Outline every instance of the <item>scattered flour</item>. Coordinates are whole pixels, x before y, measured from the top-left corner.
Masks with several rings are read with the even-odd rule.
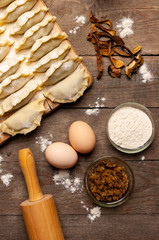
[[[81,201],[81,203],[83,206],[82,207],[86,209],[87,212],[89,212],[89,208],[85,205],[83,201]]]
[[[76,177],[77,178],[72,178],[71,179],[70,174],[68,170],[59,170],[53,177],[53,181],[54,181],[56,185],[63,185],[66,189],[72,193],[77,192],[77,191],[80,192],[83,190],[83,184],[82,186],[81,181],[80,179]]]
[[[141,159],[142,161],[145,160],[145,156],[142,156]]]
[[[89,107],[93,108],[92,109],[88,109],[84,112],[88,115],[93,115],[97,116],[100,111],[99,107],[100,109],[100,107],[104,107],[104,103],[106,100],[106,98],[104,97],[99,98],[101,97],[97,97],[97,100],[96,100],[94,105],[90,104],[89,103]]]
[[[79,25],[77,26],[76,26],[68,32],[70,32],[70,33],[75,35],[80,28],[82,26],[86,23],[86,19],[85,16],[81,15],[82,16],[76,16],[75,18],[75,22]]]
[[[88,109],[84,112],[88,115],[93,115],[97,116],[99,112],[99,109]]]
[[[127,36],[133,35],[133,31],[132,28],[134,21],[128,17],[129,18],[124,17],[117,23],[116,28],[118,29],[120,37],[123,38]]]
[[[90,210],[90,214],[88,214],[88,217],[91,221],[92,222],[98,217],[100,217],[101,213],[101,208],[97,206],[98,207],[95,207],[91,209]]]
[[[36,138],[36,143],[40,145],[40,148],[43,153],[47,147],[52,143],[52,141],[45,138],[41,136],[37,137]],[[50,133],[50,138],[53,139],[52,133],[51,135]]]
[[[91,209],[90,209],[87,207],[86,206],[82,200],[81,203],[83,205],[83,209],[84,207],[88,213],[87,217],[91,220],[92,223],[96,218],[101,216],[101,207],[98,207],[98,206]]]
[[[146,64],[145,63],[139,68],[139,72],[141,76],[143,84],[144,83],[146,83],[152,81],[152,75],[150,71],[148,69]]]
[[[13,177],[13,175],[9,173],[7,174],[5,174],[1,176],[1,179],[4,185],[7,187],[9,186],[11,181]]]
[[[9,186],[11,181],[13,177],[14,176],[10,173],[6,174],[5,174],[1,176],[1,180],[6,187],[8,187]],[[1,161],[2,163],[3,159],[2,155],[0,155],[0,173],[4,172],[3,171],[1,167],[2,165]]]
[[[82,16],[77,16],[75,17],[76,23],[81,24],[79,25],[84,25],[86,22],[86,20],[85,16],[80,15]]]

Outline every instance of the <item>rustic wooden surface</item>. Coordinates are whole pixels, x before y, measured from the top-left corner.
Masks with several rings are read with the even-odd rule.
[[[113,240],[119,239],[120,240],[159,240],[159,230],[158,226],[159,218],[159,131],[158,126],[159,120],[159,85],[158,81],[159,73],[159,46],[158,42],[159,32],[159,0],[133,0],[129,1],[125,0],[53,0],[44,0],[52,13],[57,16],[58,23],[62,29],[68,33],[70,41],[79,54],[83,56],[86,65],[94,77],[94,83],[84,96],[75,103],[66,105],[56,111],[43,120],[41,127],[32,133],[25,136],[18,136],[0,148],[0,154],[3,158],[0,175],[10,172],[14,176],[8,188],[0,181],[0,240],[24,240],[28,239],[21,213],[19,205],[22,201],[26,200],[28,196],[23,176],[18,163],[18,150],[27,147],[31,148],[37,163],[37,169],[42,189],[44,193],[50,193],[54,195],[64,234],[66,240],[104,240],[108,239]],[[45,159],[44,153],[41,152],[40,147],[36,142],[36,138],[42,136],[49,139],[51,133],[53,136],[53,141],[62,141],[68,143],[68,129],[71,123],[76,120],[83,120],[89,123],[93,128],[96,134],[97,142],[95,150],[91,154],[85,155],[79,154],[79,160],[77,164],[71,171],[71,176],[76,176],[83,179],[85,171],[90,162],[104,155],[114,155],[124,159],[130,164],[134,172],[136,181],[134,192],[128,201],[120,207],[109,209],[102,208],[100,217],[93,222],[88,219],[86,210],[81,205],[82,200],[89,209],[95,206],[91,201],[84,190],[80,193],[70,193],[62,186],[53,184],[52,177],[56,170],[48,164]],[[106,69],[100,82],[96,80],[97,70],[96,60],[94,48],[86,39],[90,26],[88,19],[91,9],[98,17],[105,16],[112,20],[115,26],[116,22],[124,16],[126,17],[130,16],[134,21],[133,29],[135,34],[130,37],[126,37],[125,41],[130,48],[140,45],[143,47],[142,53],[145,57],[145,61],[153,75],[152,82],[143,84],[139,73],[136,73],[130,82],[123,74],[120,79],[114,79],[108,76]],[[152,111],[156,126],[156,136],[154,141],[150,147],[142,153],[131,155],[121,153],[113,148],[107,140],[105,132],[105,123],[108,116],[112,109],[119,104],[128,101],[134,101],[145,105]],[[80,15],[84,15],[87,19],[86,24],[79,29],[76,35],[69,34],[69,30],[74,28],[76,25],[74,18]],[[87,115],[85,111],[90,108],[96,108],[96,104],[97,98],[105,97],[104,107],[100,107],[98,115]],[[109,60],[105,59],[104,66],[107,66]],[[141,160],[142,156],[145,156],[145,160]]]

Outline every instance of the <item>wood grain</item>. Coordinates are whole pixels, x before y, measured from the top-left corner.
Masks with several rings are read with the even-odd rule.
[[[159,89],[159,48],[158,42],[159,28],[159,4],[158,0],[134,0],[130,1],[122,0],[80,0],[46,0],[45,2],[50,9],[52,14],[57,16],[58,22],[62,29],[68,33],[69,39],[79,54],[84,55],[84,62],[93,76],[94,80],[94,84],[86,93],[83,97],[73,104],[68,104],[59,108],[58,110],[44,118],[42,126],[27,136],[18,136],[0,148],[0,154],[3,158],[0,168],[3,171],[0,176],[7,173],[13,174],[13,178],[8,188],[0,181],[0,240],[26,240],[28,239],[19,205],[22,201],[28,198],[26,187],[18,161],[18,150],[27,147],[31,148],[35,158],[41,187],[45,194],[49,193],[53,194],[59,214],[60,220],[64,234],[66,240],[104,240],[108,239],[113,240],[119,239],[120,240],[158,240],[159,232],[158,224],[159,220],[159,135],[159,99],[158,95]],[[85,155],[79,154],[79,160],[77,164],[71,171],[71,177],[78,177],[83,181],[85,171],[88,165],[95,159],[105,155],[114,155],[127,161],[133,169],[136,181],[135,188],[130,198],[126,203],[119,207],[111,209],[101,209],[101,216],[91,223],[88,217],[88,213],[81,203],[82,200],[89,209],[96,207],[89,198],[84,189],[82,192],[70,193],[62,185],[55,185],[52,178],[56,170],[48,164],[38,142],[41,136],[51,141],[61,141],[69,144],[68,135],[68,129],[71,123],[76,120],[81,120],[85,121],[91,125],[95,132],[97,140],[96,147],[92,153]],[[108,76],[106,68],[109,63],[108,59],[104,59],[104,74],[100,81],[96,81],[97,71],[97,66],[94,48],[91,43],[87,42],[86,38],[90,28],[88,17],[91,9],[98,17],[106,16],[112,20],[115,26],[117,21],[124,16],[133,18],[134,22],[133,29],[135,34],[130,37],[125,38],[127,45],[132,48],[140,43],[143,48],[142,52],[146,63],[153,76],[151,82],[143,84],[140,73],[135,74],[130,82],[123,73],[120,79],[114,79]],[[143,152],[133,155],[125,154],[118,151],[109,143],[105,133],[105,123],[112,109],[119,104],[128,101],[133,101],[138,102],[148,107],[151,111],[153,115],[156,127],[156,134],[155,139],[151,146]],[[76,35],[69,34],[69,30],[77,26],[74,17],[84,15],[87,19],[85,25],[81,26]],[[98,109],[98,115],[89,115],[85,113],[89,109]],[[100,99],[106,97],[106,102]],[[145,160],[141,160],[144,155]],[[52,134],[53,138],[49,135]]]
[[[134,46],[141,45],[143,48],[143,55],[159,55],[159,47],[158,42],[159,30],[158,26],[159,16],[159,8],[157,0],[151,1],[146,0],[137,2],[137,0],[129,1],[115,0],[116,1],[108,0],[96,0],[68,1],[62,0],[60,1],[56,0],[53,3],[49,0],[47,6],[51,6],[51,11],[53,15],[55,11],[54,9],[59,9],[56,12],[57,20],[62,29],[68,33],[71,42],[75,48],[78,54],[83,55],[95,55],[94,48],[91,43],[86,41],[87,36],[90,31],[91,25],[89,21],[89,15],[91,10],[98,17],[105,17],[113,21],[113,28],[117,30],[116,28],[116,24],[123,16],[132,18],[134,21],[133,27],[134,35],[124,38],[125,43],[130,49],[136,47]],[[69,31],[77,26],[75,19],[75,17],[83,14],[86,18],[86,24],[79,29],[76,34],[71,34]],[[67,11],[64,10],[67,9]]]

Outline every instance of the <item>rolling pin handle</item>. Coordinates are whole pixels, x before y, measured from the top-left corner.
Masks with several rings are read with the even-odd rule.
[[[41,199],[44,197],[41,190],[39,182],[37,176],[36,168],[34,159],[32,154],[29,148],[27,148],[19,150],[19,160],[22,171],[23,172],[27,187],[29,195],[29,201],[33,202]]]

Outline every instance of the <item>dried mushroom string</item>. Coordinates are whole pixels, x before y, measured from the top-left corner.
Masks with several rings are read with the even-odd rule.
[[[137,53],[141,50],[142,46],[138,46],[131,51],[126,47],[124,42],[122,38],[116,35],[116,31],[112,29],[112,23],[110,20],[106,19],[101,20],[96,18],[91,11],[90,16],[90,22],[92,23],[91,27],[91,31],[88,35],[87,40],[90,41],[94,44],[96,52],[97,52],[97,56],[98,74],[97,79],[100,79],[102,75],[103,71],[102,56],[109,57],[110,60],[112,64],[108,66],[108,72],[111,76],[115,78],[119,78],[121,75],[121,68],[125,67],[125,72],[129,79],[130,77],[131,79],[132,74],[136,72],[139,67],[143,64],[143,58],[140,54]],[[116,55],[124,57],[131,57],[132,61],[126,66],[125,65],[125,63],[121,60],[115,58]],[[106,24],[108,27],[103,26],[102,24]],[[104,41],[103,38],[107,38]],[[134,55],[138,54],[137,56]]]

